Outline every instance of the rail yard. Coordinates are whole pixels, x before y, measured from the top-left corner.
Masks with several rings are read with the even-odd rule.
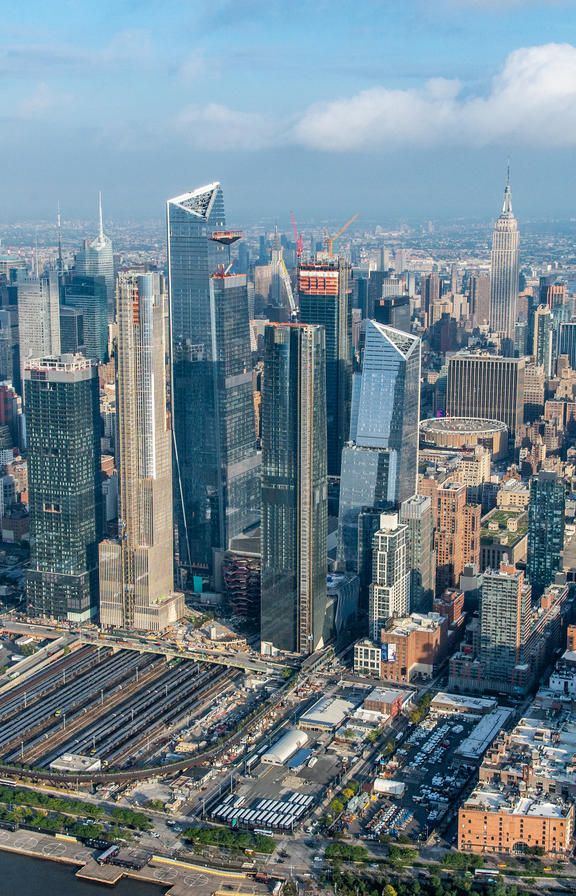
[[[49,769],[54,761],[69,754],[93,758],[95,766],[126,768],[136,763],[143,765],[170,741],[173,728],[192,716],[200,714],[210,700],[226,691],[242,673],[237,669],[183,658],[175,659],[147,652],[79,644],[70,653],[45,664],[20,684],[17,677],[13,686],[0,695],[0,761],[5,764],[31,765],[39,769]]]

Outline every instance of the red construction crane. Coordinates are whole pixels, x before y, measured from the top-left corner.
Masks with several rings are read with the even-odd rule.
[[[301,256],[303,244],[303,237],[299,235],[297,231],[296,224],[293,212],[290,211],[292,222],[294,235],[296,244],[297,258],[299,259]]]

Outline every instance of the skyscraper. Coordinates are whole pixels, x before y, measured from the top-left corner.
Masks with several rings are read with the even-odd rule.
[[[532,351],[536,365],[542,365],[547,378],[551,377],[552,373],[553,347],[553,317],[549,307],[546,305],[540,305],[536,310],[534,314],[534,333]]]
[[[102,500],[100,464],[99,388],[96,365],[80,356],[63,356],[28,361],[25,366],[24,378],[28,443],[28,480],[31,535],[30,567],[27,573],[27,605],[29,615],[86,623],[98,614],[98,542],[102,535]]]
[[[118,286],[118,342],[117,359],[118,461],[120,483],[119,538],[103,541],[100,546],[100,619],[103,626],[144,630],[161,631],[181,618],[184,612],[183,594],[174,592],[173,563],[172,474],[172,450],[166,386],[166,352],[163,303],[160,296],[154,294],[152,274],[122,274]]]
[[[416,493],[418,453],[420,359],[421,343],[419,338],[368,319],[361,373],[354,375],[350,433],[351,445],[346,445],[343,452],[339,513],[338,560],[343,569],[357,570],[357,535],[358,513],[365,507],[382,507],[386,503],[399,504]]]
[[[115,278],[113,245],[109,237],[104,234],[103,225],[101,194],[99,200],[99,234],[90,244],[86,241],[83,247],[75,256],[75,272],[78,276],[97,278],[103,278],[106,288],[108,319],[110,321],[114,320],[115,312]]]
[[[426,316],[426,321],[429,322],[430,318],[430,312],[431,308],[440,298],[440,280],[437,273],[432,273],[421,276],[420,288],[421,286],[421,309]]]
[[[517,301],[519,286],[519,237],[517,221],[513,214],[512,207],[510,184],[508,175],[502,210],[494,228],[491,258],[490,321],[491,330],[506,339],[513,340],[517,314]]]
[[[266,326],[264,341],[264,375],[262,403],[262,549],[261,643],[263,652],[283,651],[304,654],[314,651],[323,642],[327,592],[327,485],[325,332],[320,326],[298,324],[272,325]]]
[[[468,417],[498,420],[505,423],[514,436],[523,420],[525,358],[503,358],[483,352],[462,352],[448,358],[447,377],[446,411],[449,416],[458,417]]]
[[[488,324],[490,312],[490,276],[486,273],[478,273],[470,276],[469,284],[470,286],[470,313],[474,326],[484,326]]]
[[[528,516],[527,576],[537,596],[554,581],[555,574],[562,568],[561,556],[564,545],[564,527],[565,497],[563,481],[559,480],[556,473],[551,471],[541,471],[531,482]]]
[[[524,585],[524,573],[512,566],[501,566],[499,570],[485,570],[481,592],[480,627],[480,658],[484,662],[488,679],[509,682],[513,679],[515,666],[526,661],[526,649],[531,619],[531,603],[530,588]]]
[[[400,509],[400,522],[406,525],[408,530],[408,566],[410,578],[409,601],[411,612],[427,613],[431,610],[435,587],[435,577],[434,530],[431,498],[423,495],[415,495],[402,503]]]
[[[362,370],[355,378],[350,433],[351,440],[359,447],[386,449],[390,456],[390,467],[388,483],[388,496],[391,501],[400,502],[415,493],[417,477],[419,406],[420,360],[421,343],[419,338],[372,321],[367,321]]]
[[[26,363],[32,358],[54,357],[60,354],[60,308],[58,277],[54,271],[44,275],[19,275],[17,281],[18,322],[20,353],[21,378],[23,382]]]
[[[350,266],[344,259],[327,256],[322,260],[301,263],[298,273],[298,286],[301,322],[309,324],[323,324],[326,334],[326,377],[328,468],[328,476],[340,476],[342,450],[349,433],[352,371],[352,334],[350,292]]]
[[[64,305],[81,310],[83,315],[84,353],[86,357],[104,363],[108,356],[108,296],[107,285],[104,277],[88,277],[72,274],[65,281],[62,288],[63,299]]]
[[[576,369],[576,321],[570,321],[568,322],[561,322],[559,330],[559,354],[564,354],[568,355],[571,369]]]
[[[375,641],[379,641],[381,632],[388,619],[395,616],[405,616],[409,611],[409,584],[410,576],[408,566],[408,527],[399,523],[397,514],[382,514],[379,529],[374,535],[372,555],[372,582],[369,589],[369,616],[370,636]]]
[[[227,549],[232,538],[258,521],[260,515],[259,460],[255,436],[247,288],[245,275],[228,275],[230,260],[229,247],[241,234],[226,230],[223,196],[220,184],[214,183],[168,201],[167,210],[173,380],[172,387],[178,490],[179,559],[183,565],[200,574],[212,575],[219,562],[214,559]]]

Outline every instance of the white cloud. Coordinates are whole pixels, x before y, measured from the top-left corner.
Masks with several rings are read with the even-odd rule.
[[[549,44],[536,47],[518,49],[508,56],[502,69],[493,79],[489,89],[484,96],[467,96],[459,80],[431,79],[421,87],[401,90],[375,87],[348,98],[311,105],[294,125],[292,132],[293,141],[310,148],[326,151],[373,149],[413,144],[432,145],[445,142],[474,145],[520,139],[532,144],[561,145],[576,145],[576,47],[569,44]]]
[[[190,84],[207,74],[209,67],[202,51],[198,51],[189,54],[179,68],[178,73],[179,79],[186,84]]]
[[[211,103],[204,106],[190,106],[181,112],[176,122],[177,127],[184,132],[192,145],[200,149],[229,150],[257,150],[279,142],[275,124],[257,113],[236,111],[218,103]]]
[[[47,84],[42,82],[37,85],[33,92],[20,101],[18,109],[18,117],[25,119],[39,119],[53,116],[56,112],[69,104],[73,98],[71,94],[53,90]]]

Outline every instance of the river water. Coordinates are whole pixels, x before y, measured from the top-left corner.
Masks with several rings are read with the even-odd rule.
[[[36,859],[0,851],[0,896],[101,896],[105,892],[112,896],[162,896],[167,892],[168,886],[158,886],[124,878],[114,887],[79,880],[75,878],[76,866],[61,864],[53,861]]]

